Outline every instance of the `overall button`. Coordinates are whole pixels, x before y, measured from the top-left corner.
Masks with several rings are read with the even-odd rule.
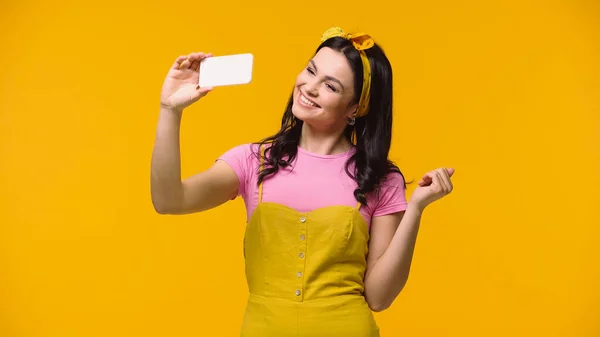
[[[302,223],[306,222],[306,219],[303,215],[300,219],[300,220]]]
[[[297,272],[297,276],[298,278],[302,277],[302,272]]]
[[[303,252],[300,252],[299,255],[300,258],[304,258],[304,256],[305,256]]]
[[[303,240],[301,241],[305,240],[305,235],[303,234],[300,235],[300,240]]]
[[[295,296],[300,296],[301,292],[300,290],[296,290],[295,294],[297,295]]]

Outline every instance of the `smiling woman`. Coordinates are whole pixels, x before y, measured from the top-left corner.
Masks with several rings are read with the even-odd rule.
[[[393,172],[401,174],[399,169],[388,160],[392,131],[392,73],[391,66],[382,49],[374,42],[367,44],[369,48],[365,50],[356,46],[353,40],[335,35],[335,28],[327,32],[324,36],[333,35],[329,38],[325,38],[306,68],[298,75],[293,92],[283,117],[281,130],[276,135],[264,139],[261,144],[273,144],[267,149],[266,168],[260,176],[259,181],[278,171],[280,167],[287,167],[296,157],[298,148],[309,149],[314,152],[333,151],[325,149],[337,147],[338,152],[355,148],[355,152],[346,163],[345,167],[348,173],[353,176],[357,184],[354,194],[357,201],[366,203],[366,195],[374,191],[381,181]]]
[[[199,62],[211,54],[196,53],[177,58],[165,80],[161,100],[161,111],[152,163],[152,199],[156,210],[163,214],[185,214],[211,209],[239,195],[244,199],[247,213],[244,252],[249,294],[241,336],[311,336],[377,337],[380,331],[371,312],[388,309],[407,281],[421,215],[426,206],[452,191],[451,176],[455,170],[442,168],[426,173],[408,203],[405,194],[406,183],[400,169],[388,159],[392,134],[392,68],[383,50],[366,34],[348,34],[336,27],[325,32],[315,54],[298,76],[283,116],[279,132],[256,143],[240,145],[227,151],[207,170],[181,181],[180,170],[179,127],[183,109],[207,94],[211,89],[197,87]]]

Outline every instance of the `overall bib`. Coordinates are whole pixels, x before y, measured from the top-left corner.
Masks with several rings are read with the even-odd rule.
[[[299,212],[282,204],[262,201],[262,183],[259,187],[258,204],[247,224],[244,240],[245,272],[249,289],[249,296],[241,331],[241,337],[379,337],[379,329],[363,295],[369,235],[368,225],[359,211],[360,202],[356,207],[337,205],[319,208],[309,212]]]

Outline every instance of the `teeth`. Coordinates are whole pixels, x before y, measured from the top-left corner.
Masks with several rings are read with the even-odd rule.
[[[308,100],[305,96],[301,94],[300,100],[305,104],[310,105],[308,106],[316,107],[316,104]]]

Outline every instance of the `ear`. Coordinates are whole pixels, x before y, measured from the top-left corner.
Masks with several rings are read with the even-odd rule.
[[[356,102],[355,104],[351,104],[348,108],[346,114],[346,118],[349,118],[356,117],[357,109],[358,109],[358,105]]]

